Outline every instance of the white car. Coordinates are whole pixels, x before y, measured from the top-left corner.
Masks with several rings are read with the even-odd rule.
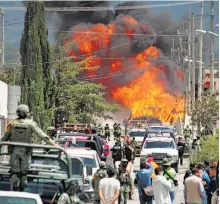
[[[146,133],[146,129],[142,128],[143,129],[130,129],[129,133],[128,135],[133,138],[135,138],[136,144],[136,154],[140,154],[140,151],[142,143]]]
[[[147,137],[144,142],[143,146],[142,147],[141,153],[140,155],[141,159],[145,159],[145,160],[149,157],[153,157],[155,161],[159,166],[164,158],[169,158],[171,161],[171,167],[174,168],[178,173],[178,161],[179,159],[177,147],[172,137]]]
[[[35,194],[23,192],[5,191],[0,191],[0,203],[5,204],[17,203],[18,204],[26,203],[31,204],[43,204],[43,203],[39,195],[37,194]]]
[[[84,188],[83,188],[85,193],[89,196],[89,200],[93,200],[94,198],[94,190],[92,186],[92,179],[94,175],[99,168],[100,159],[96,151],[94,150],[79,148],[68,148],[66,150],[70,157],[76,158],[77,157],[81,159],[84,163],[84,177],[85,179]],[[88,172],[89,166],[91,170],[91,172]]]

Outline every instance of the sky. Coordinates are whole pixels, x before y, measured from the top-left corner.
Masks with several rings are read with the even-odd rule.
[[[6,43],[10,43],[11,44],[15,47],[19,47],[20,45],[20,39],[23,31],[25,11],[14,11],[6,10],[4,11],[5,15],[5,37]],[[167,13],[178,23],[179,23],[181,18],[187,13],[189,12],[189,4],[185,5],[170,7],[152,8],[153,12],[156,14]],[[204,29],[209,30],[210,30],[210,20],[208,14],[210,11],[210,2],[208,1],[204,1]],[[22,2],[16,1],[10,1],[6,2],[0,1],[0,7],[8,7],[19,6],[17,7],[23,6]],[[215,24],[219,23],[219,2],[215,0],[215,11],[214,9],[215,14],[214,21],[215,19]],[[183,1],[150,1],[146,3],[155,5],[156,4],[176,3],[185,2]],[[197,14],[199,14],[200,10],[200,3],[196,3],[191,5],[191,12],[193,12]],[[218,33],[218,28],[216,28],[214,32]],[[49,36],[52,36],[50,31],[49,29]],[[115,1],[114,4],[116,4],[120,1]],[[50,25],[48,22],[48,27],[50,30]],[[52,38],[48,40],[52,41]]]

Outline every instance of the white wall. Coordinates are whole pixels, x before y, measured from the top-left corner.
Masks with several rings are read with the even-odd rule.
[[[0,82],[0,115],[5,117],[6,119],[8,116],[8,85],[5,83],[1,81]]]

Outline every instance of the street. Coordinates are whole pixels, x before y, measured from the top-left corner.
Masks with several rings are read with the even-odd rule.
[[[183,166],[180,166],[179,164],[179,173],[177,174],[177,178],[179,185],[176,190],[175,200],[174,204],[184,204],[184,197],[183,190],[184,192],[183,179],[184,175],[186,171],[189,166],[189,162],[188,158],[184,158],[183,162]],[[136,188],[135,187],[133,198],[133,200],[129,200],[128,203],[129,204],[135,204],[139,203],[138,189]],[[138,171],[140,168],[140,158],[139,156],[135,158],[134,167],[134,171]],[[113,165],[111,155],[110,155],[107,161],[109,164]],[[113,140],[113,138],[111,138],[111,141],[109,143],[110,147],[112,147],[114,143]],[[135,173],[134,172],[133,175],[133,179],[135,175]]]

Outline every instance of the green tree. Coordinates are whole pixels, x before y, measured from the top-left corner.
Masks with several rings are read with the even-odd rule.
[[[203,161],[207,159],[212,160],[218,161],[219,157],[219,137],[218,135],[212,136],[214,135],[208,135],[210,136],[205,136],[201,138],[201,151],[193,156],[192,161],[192,162],[197,163],[203,163]]]
[[[22,91],[21,102],[28,104],[36,122],[44,129],[50,125],[51,125],[53,118],[54,99],[55,91],[55,85],[53,82],[50,59],[51,61],[51,54],[47,38],[48,34],[45,21],[45,17],[44,2],[40,1],[28,1],[27,4],[27,10],[25,16],[24,30],[21,41],[20,48],[21,60],[22,64],[21,79],[21,87]]]
[[[57,81],[57,87],[58,89],[56,99],[56,109],[57,107],[56,115],[57,123],[61,124],[66,121],[70,122],[91,123],[95,116],[103,116],[105,112],[113,112],[119,109],[118,105],[111,105],[105,102],[104,96],[105,94],[104,89],[106,89],[102,85],[88,82],[81,79],[77,79],[80,75],[86,68],[86,63],[88,63],[88,59],[80,62],[73,62],[72,57],[67,57],[68,47],[60,46],[59,45],[57,53],[58,53],[53,67],[56,71]]]
[[[219,104],[216,98],[216,96],[212,96],[208,94],[201,96],[201,99],[196,100],[195,105],[190,114],[192,119],[192,123],[195,125],[201,124],[202,127],[205,128],[206,132],[208,132],[210,133],[215,125],[219,117]]]
[[[8,65],[4,65],[4,66],[0,68],[0,80],[10,85],[19,85],[20,83],[21,68],[20,66]]]

